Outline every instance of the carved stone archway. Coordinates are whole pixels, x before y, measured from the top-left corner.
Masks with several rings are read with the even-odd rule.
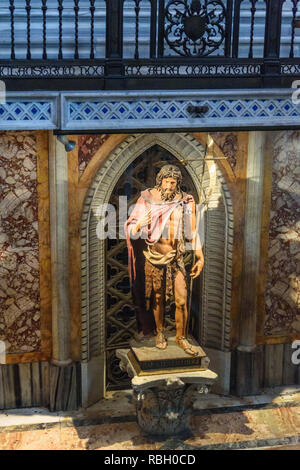
[[[81,245],[82,351],[82,400],[85,407],[104,397],[105,391],[105,280],[105,241],[97,239],[96,230],[99,219],[96,208],[109,202],[112,192],[119,179],[128,166],[142,153],[156,144],[166,149],[177,159],[188,163],[186,168],[200,197],[203,167],[204,147],[190,134],[158,133],[152,134],[132,135],[125,140],[110,154],[96,174],[87,194],[83,208],[81,226]],[[202,289],[202,300],[199,306],[200,322],[199,339],[202,346],[227,353],[230,349],[230,324],[233,235],[233,213],[231,200],[226,182],[220,171],[216,166],[213,188],[211,185],[212,173],[205,167],[203,189],[204,195],[210,187],[210,196],[206,209],[206,214],[204,255],[206,259]]]

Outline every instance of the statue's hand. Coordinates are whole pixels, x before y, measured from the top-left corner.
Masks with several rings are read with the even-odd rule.
[[[203,269],[204,265],[204,261],[203,259],[199,259],[195,264],[192,269],[190,274],[192,278],[192,279],[196,279],[200,274]]]
[[[144,215],[137,221],[136,226],[136,230],[137,232],[141,230],[140,229],[151,224],[151,209],[148,211],[147,211],[145,215]]]

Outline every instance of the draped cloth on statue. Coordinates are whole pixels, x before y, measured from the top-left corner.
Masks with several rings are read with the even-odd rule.
[[[128,251],[129,276],[131,284],[133,301],[135,306],[138,332],[142,331],[144,335],[152,334],[155,330],[155,323],[153,314],[149,309],[149,302],[146,303],[145,268],[145,262],[147,258],[144,254],[152,251],[158,241],[162,237],[168,239],[170,238],[170,219],[172,213],[173,215],[174,237],[178,240],[176,252],[169,255],[169,259],[166,258],[165,262],[172,262],[176,259],[182,258],[185,251],[185,240],[192,240],[193,236],[192,225],[192,216],[194,208],[194,200],[192,196],[184,193],[178,200],[168,201],[162,201],[154,196],[149,189],[142,192],[129,218],[125,224],[125,229]],[[150,209],[151,223],[147,226],[142,228],[137,234],[133,234],[133,230],[138,220],[146,214]]]
[[[145,290],[146,308],[149,312],[151,305],[151,297],[153,290],[161,294],[165,303],[165,310],[169,309],[171,300],[174,295],[174,285],[175,279],[179,271],[183,274],[184,278],[186,278],[186,272],[184,262],[183,254],[180,249],[170,251],[170,256],[165,255],[155,254],[151,251],[151,247],[148,246],[148,251],[143,251],[146,259],[145,264]],[[160,264],[158,258],[161,258]]]

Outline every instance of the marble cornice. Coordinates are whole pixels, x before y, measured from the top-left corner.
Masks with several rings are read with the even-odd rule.
[[[300,127],[300,106],[292,102],[292,89],[245,89],[243,90],[204,90],[104,91],[91,91],[7,92],[5,103],[0,103],[0,130],[32,130],[36,129],[55,130],[83,133],[100,131],[112,132],[125,131],[136,132],[148,130],[153,131],[182,131],[239,129],[265,129],[269,128],[284,129]],[[190,114],[188,110],[190,106],[205,106],[209,109],[204,116]]]

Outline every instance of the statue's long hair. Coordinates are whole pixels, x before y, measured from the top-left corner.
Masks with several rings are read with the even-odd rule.
[[[182,182],[182,174],[179,168],[174,165],[164,165],[161,169],[157,175],[156,180],[156,189],[160,189],[161,187],[162,180],[165,178],[173,178],[177,180],[177,193],[179,193]]]

